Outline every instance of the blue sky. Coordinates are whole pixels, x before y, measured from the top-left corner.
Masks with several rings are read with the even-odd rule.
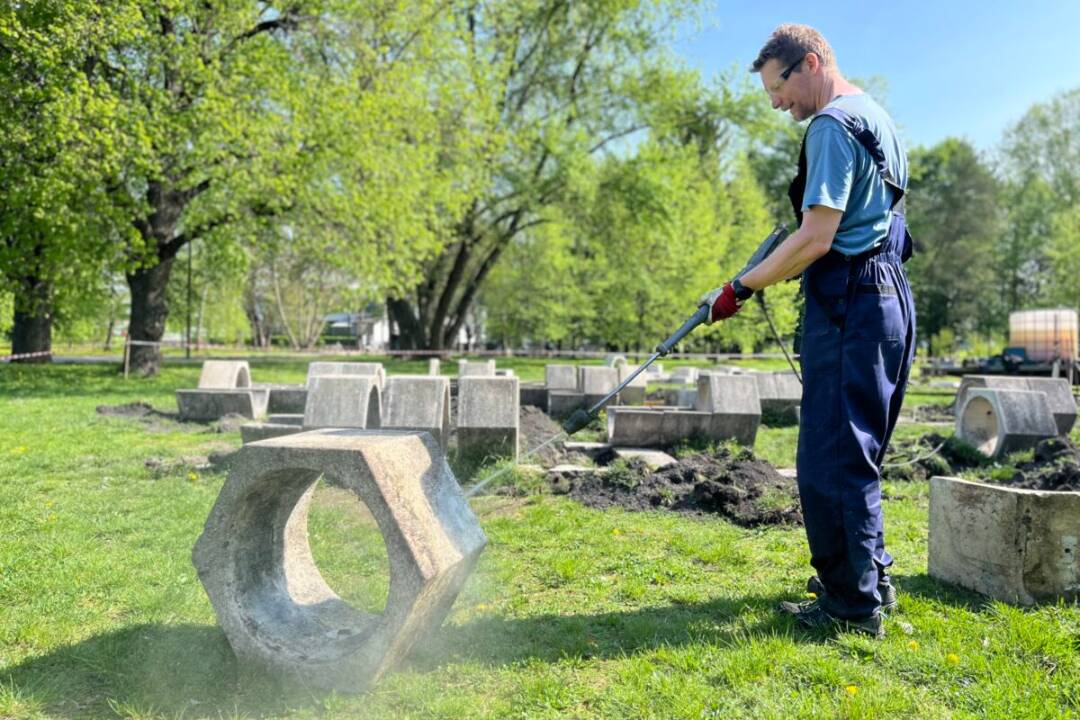
[[[848,77],[882,76],[887,82],[887,105],[909,145],[930,145],[950,136],[965,137],[982,150],[993,150],[1006,127],[1020,118],[1032,104],[1050,99],[1056,93],[1080,86],[1080,0],[1027,0],[1020,2],[957,0],[911,0],[899,3],[849,2],[810,3],[787,0],[719,0],[702,14],[701,22],[678,28],[675,52],[707,78],[735,65],[748,66],[774,27],[782,22],[799,22],[817,26],[834,48],[841,69]]]

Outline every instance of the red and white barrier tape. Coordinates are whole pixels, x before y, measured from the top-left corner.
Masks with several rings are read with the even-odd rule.
[[[37,351],[39,352],[14,354],[4,356],[0,356],[0,362],[9,362],[26,359],[49,356],[53,355],[53,351]]]

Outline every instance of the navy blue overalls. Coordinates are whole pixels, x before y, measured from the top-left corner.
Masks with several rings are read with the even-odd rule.
[[[820,111],[838,120],[870,155],[887,185],[895,192],[888,235],[878,247],[851,258],[833,250],[809,266],[802,276],[805,310],[801,357],[803,392],[797,456],[798,483],[812,563],[826,589],[820,605],[834,617],[863,620],[880,608],[879,582],[885,582],[892,557],[885,551],[880,486],[880,467],[899,414],[915,348],[915,310],[903,264],[913,251],[903,212],[903,189],[893,181],[877,138],[859,119],[833,107]],[[799,222],[807,175],[805,136],[797,175],[788,192]]]

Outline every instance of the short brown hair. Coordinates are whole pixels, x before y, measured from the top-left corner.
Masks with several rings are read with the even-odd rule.
[[[750,68],[750,72],[758,73],[768,60],[776,58],[783,67],[797,62],[811,52],[815,53],[824,67],[834,64],[832,48],[819,31],[807,25],[787,23],[777,27],[760,51]]]

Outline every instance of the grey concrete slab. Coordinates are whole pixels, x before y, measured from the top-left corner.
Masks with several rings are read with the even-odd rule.
[[[626,356],[621,354],[609,354],[605,356],[604,364],[609,367],[616,368],[626,367],[628,363]]]
[[[441,364],[439,358],[430,358],[428,361],[428,375],[433,376],[437,376],[441,374]]]
[[[458,377],[492,377],[496,376],[496,364],[495,360],[474,361],[466,360],[458,360]]]
[[[346,692],[364,692],[401,662],[413,646],[428,639],[441,624],[485,547],[486,539],[436,441],[428,433],[354,430],[319,430],[252,443],[241,449],[194,548],[192,559],[229,645],[242,662],[288,676],[315,687]],[[349,605],[328,586],[315,563],[309,543],[307,527],[310,504],[319,478],[352,494],[369,509],[385,542],[390,572],[389,591],[384,611],[374,615]]]
[[[625,387],[620,391],[617,400],[617,404],[622,405],[642,405],[645,401],[647,389],[647,379],[645,373],[640,373]],[[624,365],[618,367],[618,383],[621,384],[637,370],[637,366]]]
[[[586,405],[591,407],[602,399],[617,387],[619,379],[619,372],[617,368],[604,366],[581,366],[578,368],[580,386],[585,398]]]
[[[530,405],[541,409],[546,412],[548,408],[549,391],[547,387],[541,383],[529,382],[521,382],[520,389],[519,405],[523,406]]]
[[[545,383],[549,390],[567,390],[576,391],[580,390],[577,369],[576,365],[564,364],[549,364],[545,366]]]
[[[696,385],[700,371],[699,368],[682,366],[674,369],[670,374],[670,382],[691,385]]]
[[[1002,601],[1024,605],[1062,600],[1068,603],[1080,600],[1080,493],[1035,491],[971,482],[951,477],[933,477],[930,482],[928,570],[931,577],[981,593]]]
[[[220,419],[229,414],[234,414],[251,419],[257,419],[265,416],[269,393],[267,389],[248,388],[244,389],[184,389],[176,391],[180,420],[206,422]]]
[[[1056,436],[1057,426],[1050,411],[1045,393],[1026,390],[1001,390],[985,388],[971,388],[966,393],[964,403],[956,417],[955,434],[987,457],[998,458],[1009,453],[1032,447],[1041,440]]]
[[[802,391],[802,386],[797,377],[791,372],[759,372],[749,374],[757,383],[760,404],[764,414],[774,414],[795,419],[795,407],[801,405]]]
[[[390,376],[387,380],[381,426],[387,429],[405,429],[430,432],[445,452],[448,445],[450,428],[450,378],[438,376]]]
[[[584,394],[578,391],[572,390],[561,390],[549,389],[548,394],[548,403],[547,414],[554,418],[564,418],[568,416],[578,409],[586,407]]]
[[[713,414],[708,437],[719,441],[732,439],[751,448],[754,444],[762,415],[757,383],[753,377],[745,375],[739,376],[710,373],[700,375],[698,382],[696,410]]]
[[[613,446],[638,447],[656,447],[664,445],[664,408],[609,406],[607,410],[607,442]]]
[[[619,459],[632,460],[636,459],[643,461],[649,469],[655,471],[677,464],[677,460],[669,454],[654,449],[642,448],[614,448],[614,452]]]
[[[303,413],[274,413],[267,416],[267,422],[275,424],[292,425],[299,427],[303,427],[303,421],[304,417]]]
[[[1048,405],[1055,421],[1059,435],[1066,436],[1070,433],[1077,419],[1077,404],[1072,393],[1072,386],[1066,378],[1055,378],[1029,377],[1027,381],[1029,390],[1043,392],[1047,395]]]
[[[376,384],[381,391],[385,382],[386,374],[382,363],[334,362],[313,362],[309,364],[307,378],[307,387],[310,389],[315,378],[326,376],[351,376],[374,377]]]
[[[303,432],[303,428],[296,424],[267,422],[265,423],[248,423],[240,426],[241,438],[244,445],[272,438]]]
[[[230,389],[247,388],[252,387],[250,369],[248,361],[232,361],[208,360],[203,362],[198,383],[198,389]]]
[[[687,408],[692,409],[696,407],[698,402],[697,387],[691,388],[668,388],[664,390],[664,401],[667,406]]]
[[[379,428],[381,419],[381,393],[375,375],[325,375],[308,378],[310,382],[304,416],[303,425],[306,429],[329,428]]]
[[[473,458],[508,457],[516,460],[519,452],[519,380],[515,378],[485,377],[466,376],[459,380],[457,439],[459,452]]]
[[[306,403],[307,389],[305,385],[269,385],[269,399],[267,412],[271,413],[302,414]]]

